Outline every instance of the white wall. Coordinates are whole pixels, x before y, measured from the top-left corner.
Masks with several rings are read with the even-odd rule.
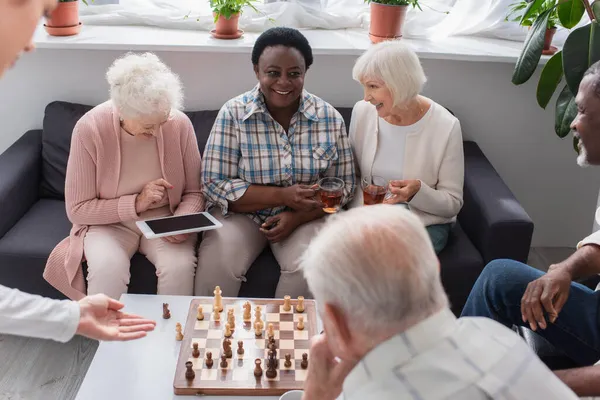
[[[576,165],[575,154],[567,141],[562,141],[553,134],[553,110],[542,111],[535,102],[535,79],[520,88],[509,83],[513,66],[509,64],[465,62],[445,60],[422,60],[429,78],[425,94],[452,109],[461,120],[465,137],[476,141],[535,222],[534,246],[574,246],[579,239],[591,232],[600,183],[600,171],[579,169]],[[107,86],[104,80],[104,71],[120,53],[112,51],[40,50],[22,59],[15,70],[8,72],[0,84],[0,152],[6,148],[28,129],[40,127],[45,105],[53,99],[92,104],[103,102],[107,96]],[[248,55],[234,54],[166,52],[158,54],[181,76],[186,88],[186,108],[190,110],[219,108],[227,99],[252,87],[255,82]],[[317,56],[306,82],[307,89],[337,106],[351,106],[362,94],[360,87],[350,79],[354,56]]]

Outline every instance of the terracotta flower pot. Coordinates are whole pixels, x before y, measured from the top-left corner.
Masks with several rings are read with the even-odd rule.
[[[557,29],[555,26],[554,28],[548,29],[546,30],[545,35],[544,45],[543,52],[541,52],[545,55],[552,55],[556,53],[557,52],[557,48],[553,46],[552,45],[552,41]]]
[[[59,2],[56,8],[52,12],[50,16],[47,20],[45,26],[46,31],[51,35],[58,36],[68,36],[78,34],[81,28],[81,25],[79,21],[78,8],[78,1],[69,1],[67,2]]]
[[[233,15],[228,19],[223,16],[224,15],[219,15],[214,31],[212,31],[214,37],[221,39],[235,39],[240,37],[244,32],[238,29],[238,22],[240,14],[238,13]]]
[[[369,36],[372,43],[377,43],[388,40],[398,39],[402,37],[402,30],[408,6],[389,5],[371,2],[370,5],[371,18]]]

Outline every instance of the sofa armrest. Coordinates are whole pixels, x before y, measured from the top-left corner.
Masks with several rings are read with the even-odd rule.
[[[498,174],[476,143],[464,141],[465,162],[464,205],[458,216],[459,221],[464,231],[482,255],[485,262],[500,258],[507,258],[526,263],[528,256],[534,227],[531,219]]]
[[[40,182],[41,154],[42,144],[42,130],[34,130],[26,133],[0,155],[0,237],[4,236],[23,216],[38,199],[38,189]]]

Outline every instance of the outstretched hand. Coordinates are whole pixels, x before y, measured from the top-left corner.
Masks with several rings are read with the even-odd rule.
[[[120,312],[124,304],[105,295],[101,294],[98,294],[86,297],[79,301],[80,311],[80,319],[76,334],[78,334],[92,339],[108,341],[125,341],[137,339],[144,337],[150,331],[154,330],[156,322],[136,315]]]

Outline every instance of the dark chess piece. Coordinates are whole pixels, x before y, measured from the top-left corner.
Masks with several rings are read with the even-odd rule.
[[[213,361],[212,356],[212,352],[207,352],[206,355],[206,364],[207,368],[212,368],[214,362]]]
[[[238,346],[237,353],[238,355],[242,355],[244,354],[243,341],[238,341]]]
[[[302,355],[301,368],[303,369],[307,369],[308,365],[308,355],[307,353],[303,353]]]
[[[221,360],[220,367],[226,369],[228,367],[227,358],[225,354],[224,353],[221,357]]]
[[[256,359],[255,362],[254,376],[257,377],[261,377],[263,373],[263,371],[261,367],[261,359]]]
[[[291,359],[291,354],[287,353],[286,355],[285,353],[285,360],[284,367],[287,368],[291,368],[292,364]]]
[[[190,361],[189,361],[185,363],[186,369],[185,375],[186,379],[191,380],[193,380],[195,377],[195,373],[192,367],[193,365],[194,364]]]
[[[198,343],[193,343],[192,357],[197,358],[200,356],[200,352],[198,348]]]
[[[276,342],[274,337],[271,337],[267,340],[269,340],[268,344],[269,348],[273,343],[273,346]]]
[[[270,346],[270,352],[274,353],[273,354],[272,358],[273,358],[275,362],[275,366],[276,368],[279,367],[278,359],[277,356],[277,352],[276,347],[274,343],[273,342]]]
[[[223,342],[223,348],[224,354],[226,357],[227,358],[232,358],[231,340],[225,338]]]
[[[168,307],[169,306],[168,303],[163,303],[163,319],[170,319],[171,316],[170,311]]]
[[[272,379],[276,377],[277,375],[276,364],[276,360],[277,359],[273,358],[273,353],[269,351],[268,367],[265,375],[266,375],[267,378]]]

